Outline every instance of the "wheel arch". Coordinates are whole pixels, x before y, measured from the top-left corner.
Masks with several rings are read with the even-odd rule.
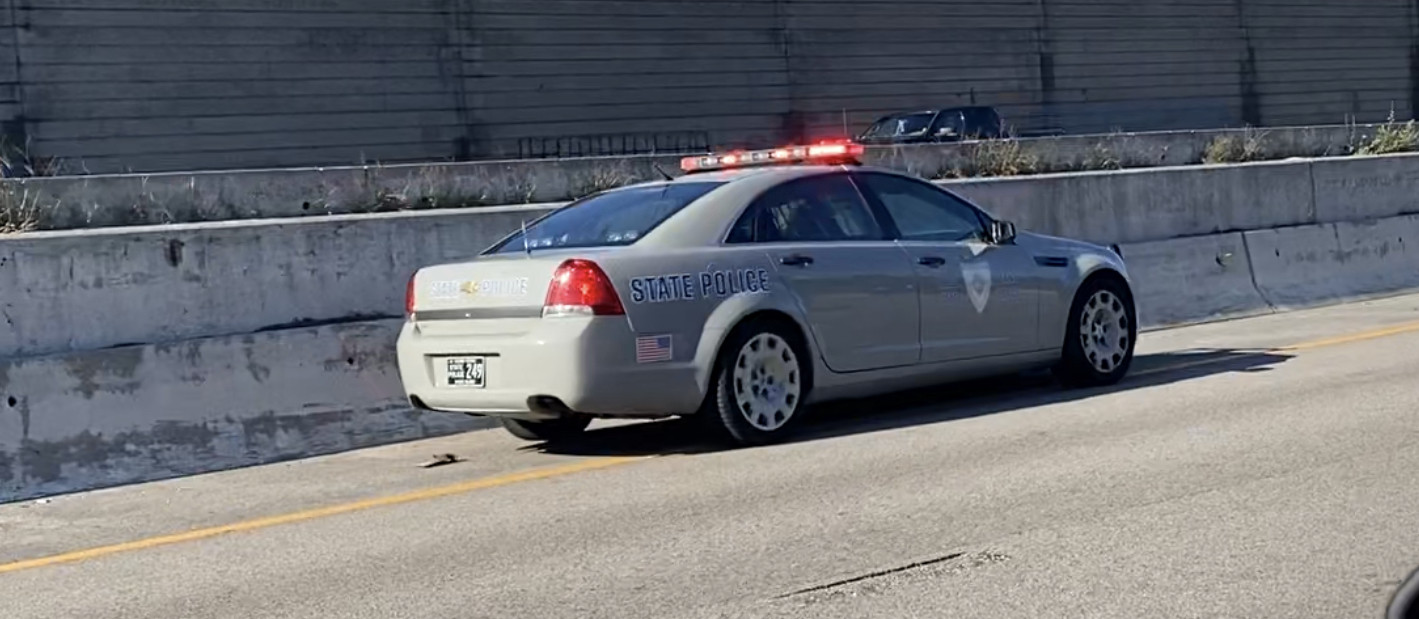
[[[710,385],[713,375],[725,352],[724,347],[731,337],[749,324],[766,320],[781,325],[797,338],[806,358],[803,368],[805,384],[810,390],[820,372],[820,362],[816,344],[805,320],[791,307],[785,307],[777,303],[768,302],[752,304],[729,311],[723,304],[707,323],[696,354],[697,375],[696,380],[706,402],[712,396]]]
[[[1127,301],[1133,309],[1135,326],[1136,327],[1137,306],[1136,297],[1130,280],[1126,274],[1108,264],[1098,264],[1084,272],[1070,292],[1066,302],[1062,308],[1064,310],[1058,333],[1062,347],[1068,335],[1068,324],[1076,306],[1081,300],[1081,293],[1094,282],[1102,280],[1109,280],[1117,283],[1122,287],[1127,296]]]
[[[1125,274],[1111,266],[1100,264],[1084,272],[1078,284],[1074,288],[1071,302],[1078,296],[1079,292],[1092,282],[1106,279],[1115,281],[1121,285],[1130,298],[1130,302],[1133,302],[1134,293],[1131,282]]]

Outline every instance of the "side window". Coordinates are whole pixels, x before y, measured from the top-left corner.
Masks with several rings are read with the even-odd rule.
[[[875,195],[895,223],[903,241],[959,241],[985,238],[985,230],[974,209],[946,193],[924,183],[891,175],[867,173],[857,175],[865,192]]]
[[[727,239],[728,243],[823,242],[854,240],[879,240],[885,238],[882,229],[850,180],[843,173],[791,181],[770,190],[758,198],[745,210]]]

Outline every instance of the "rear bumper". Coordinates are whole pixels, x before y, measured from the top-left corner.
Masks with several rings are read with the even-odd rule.
[[[403,387],[412,404],[429,410],[532,419],[548,418],[571,412],[617,417],[652,417],[694,413],[703,399],[691,350],[673,349],[673,359],[666,362],[636,363],[636,336],[623,316],[531,319],[516,333],[479,333],[480,321],[440,321],[434,326],[405,322],[397,343],[398,366]],[[448,356],[485,356],[485,386],[479,388],[446,385],[444,367]]]

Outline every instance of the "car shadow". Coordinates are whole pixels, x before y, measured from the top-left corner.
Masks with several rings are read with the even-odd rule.
[[[803,423],[784,443],[793,443],[939,423],[1141,389],[1222,373],[1267,371],[1292,356],[1271,351],[1228,349],[1198,349],[1136,356],[1128,377],[1113,386],[1082,389],[1064,389],[1046,372],[1010,375],[942,385],[876,397],[826,403],[810,408]],[[526,444],[521,450],[558,455],[591,456],[632,456],[704,453],[735,449],[711,438],[697,419],[690,417],[593,428],[574,441]]]

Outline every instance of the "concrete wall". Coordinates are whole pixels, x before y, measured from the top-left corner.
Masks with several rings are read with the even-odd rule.
[[[401,316],[405,281],[420,265],[469,258],[544,210],[538,207],[494,207],[486,209],[284,220],[251,220],[232,223],[40,233],[0,238],[0,289],[16,292],[0,304],[5,324],[0,330],[0,357],[36,355],[284,329],[304,324],[354,321]]]
[[[0,240],[0,283],[15,293],[0,308],[0,501],[300,456],[481,427],[461,417],[415,415],[402,406],[392,352],[404,281],[418,265],[470,256],[543,207],[505,207],[497,209],[438,211],[26,234]],[[955,184],[995,211],[1039,231],[1121,243],[1136,284],[1143,326],[1151,327],[1287,308],[1419,288],[1419,155],[1049,176],[1045,178]]]
[[[0,12],[0,116],[10,137],[75,169],[97,172],[343,164],[512,155],[585,155],[783,141],[787,136],[859,130],[884,111],[972,103],[996,105],[1022,128],[1060,127],[1072,132],[1323,123],[1382,119],[1391,108],[1408,118],[1414,92],[1416,12],[1409,0],[1235,0],[1202,3],[1184,0],[937,0],[932,2],[813,0],[545,0],[409,0],[393,3],[376,0],[233,0],[215,5],[189,0],[5,0]]]
[[[6,324],[0,330],[0,355],[30,355],[228,335],[307,324],[398,316],[402,310],[403,281],[420,265],[471,257],[508,232],[547,211],[550,205],[512,206],[48,232],[0,237],[0,287],[26,294],[0,302]],[[1229,232],[1374,219],[1419,212],[1419,155],[1384,156],[1048,175],[1029,178],[951,181],[942,183],[1025,229],[1107,243],[1133,244]]]
[[[489,422],[459,415],[420,414],[408,408],[399,383],[392,345],[399,320],[356,323],[70,353],[0,360],[0,452],[0,502],[56,493],[224,469],[488,427]]]

